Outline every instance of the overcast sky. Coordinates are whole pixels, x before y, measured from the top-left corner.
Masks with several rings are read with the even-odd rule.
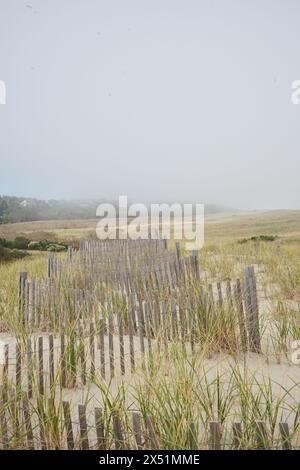
[[[134,0],[0,0],[0,79],[6,82],[6,105],[0,105],[0,194],[53,198],[114,198],[122,193],[137,201],[192,201],[216,203],[238,208],[300,208],[300,106],[291,104],[291,83],[300,77],[300,0]]]

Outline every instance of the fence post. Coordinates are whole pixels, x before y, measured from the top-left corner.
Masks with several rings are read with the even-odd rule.
[[[176,256],[178,262],[180,259],[180,243],[178,242],[176,242],[175,246],[176,252]]]
[[[200,277],[199,257],[197,250],[193,250],[192,253],[192,262],[194,273],[197,279],[201,278]]]
[[[237,279],[234,288],[234,293],[237,310],[238,320],[242,350],[244,352],[248,351],[247,350],[247,332],[245,322],[244,308],[243,306],[242,291],[241,286],[240,279]]]
[[[249,342],[250,350],[254,352],[260,353],[261,351],[260,337],[259,320],[259,315],[257,295],[257,291],[255,275],[253,266],[248,266],[245,270],[245,296],[247,311],[248,318],[249,338]]]
[[[26,300],[26,290],[27,272],[20,272],[19,275],[19,314],[22,320],[23,324],[25,324],[25,320]]]
[[[51,278],[52,277],[53,269],[53,253],[48,253],[48,263],[47,268],[48,278]]]

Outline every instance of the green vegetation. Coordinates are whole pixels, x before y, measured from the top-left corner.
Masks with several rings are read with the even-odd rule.
[[[6,248],[2,246],[0,246],[0,263],[3,262],[13,261],[17,259],[21,259],[27,256],[27,253],[23,251],[19,250]]]
[[[8,240],[4,238],[0,238],[0,247],[18,250],[29,250],[50,251],[59,252],[66,251],[67,247],[67,243],[55,242],[48,240],[35,241],[31,241],[27,238],[22,236],[18,236],[13,240]]]
[[[7,223],[24,222],[28,221],[58,219],[90,218],[95,217],[96,209],[100,201],[75,201],[53,200],[48,200],[48,201],[31,198],[26,198],[6,196],[0,196],[0,224]]]
[[[50,333],[56,335],[57,347],[62,330],[66,337],[65,350],[66,384],[73,388],[66,393],[62,386],[60,367],[56,367],[55,388],[47,389],[42,397],[39,392],[38,366],[34,365],[33,394],[36,399],[29,402],[29,412],[33,423],[43,422],[48,448],[60,448],[65,446],[65,430],[62,401],[71,396],[73,408],[79,401],[87,406],[89,435],[95,434],[94,407],[100,407],[103,413],[103,438],[108,448],[114,446],[115,438],[112,424],[117,411],[126,439],[120,447],[137,448],[132,429],[132,412],[140,412],[143,436],[147,442],[150,416],[159,446],[164,449],[181,449],[206,447],[210,437],[210,421],[219,421],[222,433],[222,448],[230,448],[232,444],[232,422],[241,422],[243,431],[239,447],[257,449],[257,420],[266,423],[265,446],[279,448],[281,444],[278,426],[281,421],[288,421],[290,434],[294,446],[299,448],[300,440],[299,402],[300,398],[300,384],[299,367],[290,362],[291,340],[300,339],[300,218],[298,212],[283,212],[207,218],[205,244],[199,255],[202,283],[241,279],[246,265],[256,265],[263,343],[263,354],[243,354],[238,342],[237,311],[220,308],[214,321],[201,306],[193,304],[193,316],[195,349],[193,354],[186,352],[178,340],[170,339],[166,355],[162,336],[153,342],[152,356],[146,365],[137,360],[135,376],[115,377],[113,382],[103,380],[97,366],[94,377],[90,377],[87,366],[86,387],[81,386],[82,355],[88,355],[90,346],[89,325],[92,315],[101,313],[106,320],[109,314],[121,314],[126,329],[127,322],[127,305],[122,300],[120,290],[113,295],[104,285],[96,290],[87,309],[81,307],[74,311],[71,293],[64,293],[64,287],[57,295],[64,295],[65,302],[57,302],[58,308],[47,316],[48,303],[40,313],[44,321],[33,330],[35,335]],[[42,223],[6,225],[11,237],[20,246],[27,241],[31,256],[0,266],[0,329],[18,337],[24,346],[31,332],[26,330],[20,321],[17,305],[18,295],[18,273],[27,270],[29,279],[44,277],[47,270],[47,254],[40,248],[47,230],[48,249],[59,239],[65,241],[92,232],[94,221],[77,221],[74,225],[60,221],[59,225]],[[2,406],[9,418],[22,416],[22,400],[13,386],[9,383],[7,400]],[[185,289],[187,308],[191,308],[191,299],[200,297],[198,286],[192,283]],[[25,430],[19,434],[15,432],[10,443],[11,448],[27,447]],[[99,358],[99,324],[95,324],[95,355]],[[84,288],[78,269],[76,286],[79,291]],[[154,291],[147,286],[147,300],[153,298]],[[171,295],[167,290],[161,293],[161,299],[167,300]],[[28,365],[25,360],[22,373],[26,381]],[[62,325],[59,318],[63,313],[69,321]],[[80,437],[76,433],[75,447],[80,447]],[[66,260],[66,253],[60,253],[59,261]],[[115,360],[119,361],[119,351],[115,348]],[[126,345],[126,361],[130,351]],[[167,323],[172,332],[173,325]],[[74,421],[78,421],[75,410]],[[2,245],[0,249],[10,250]]]
[[[240,240],[239,241],[240,244],[243,244],[249,242],[272,242],[274,241],[279,237],[275,235],[260,235],[258,236],[253,236],[249,238],[244,238]]]

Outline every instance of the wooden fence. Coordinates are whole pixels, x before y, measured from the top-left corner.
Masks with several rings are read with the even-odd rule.
[[[60,446],[70,448],[156,448],[167,446],[152,416],[143,416],[136,410],[127,418],[125,427],[117,410],[103,421],[104,409],[94,408],[94,422],[87,418],[85,405],[78,404],[78,418],[74,420],[71,403],[64,401],[61,411],[56,410],[54,401],[45,414],[57,423],[60,413],[62,426],[57,432],[59,442],[48,442],[37,407],[37,398],[32,391],[38,390],[40,396],[47,396],[59,385],[63,388],[83,387],[97,376],[108,382],[115,377],[134,373],[138,362],[144,368],[150,366],[153,353],[158,350],[167,357],[173,345],[178,345],[185,354],[199,354],[199,349],[207,336],[212,335],[215,350],[261,352],[258,302],[256,280],[253,267],[247,267],[242,280],[207,283],[201,273],[198,253],[194,252],[190,256],[182,257],[178,243],[174,252],[169,252],[165,240],[134,242],[130,241],[106,242],[89,240],[81,242],[78,252],[70,248],[65,259],[50,253],[48,261],[47,277],[43,279],[29,279],[26,272],[20,273],[18,305],[19,319],[25,334],[17,338],[15,344],[5,344],[0,413],[0,424],[3,448],[42,448]],[[241,423],[233,423],[232,438],[223,442],[220,423],[210,422],[207,429],[208,435],[200,439],[193,422],[185,445],[194,448],[200,445],[213,448],[228,447],[238,448],[244,445]],[[267,446],[268,436],[264,422],[257,424],[256,442],[258,447]],[[7,397],[11,388],[18,397],[22,395],[20,411],[6,407]],[[280,423],[280,433],[283,449],[291,446],[287,423]],[[218,336],[218,327],[224,329],[221,340]],[[18,422],[22,422],[23,432],[18,430]],[[79,431],[79,437],[74,434],[74,424]]]
[[[59,407],[49,398],[48,410],[38,410],[38,407],[34,407],[26,394],[22,394],[22,399],[13,411],[8,412],[3,405],[3,394],[1,390],[0,416],[1,448],[6,449],[22,448],[31,449],[133,449],[170,449],[167,436],[151,415],[144,416],[138,411],[127,412],[125,416],[116,409],[108,412],[98,406],[92,409],[83,404],[78,404],[76,408],[70,401],[63,401]],[[270,432],[266,424],[262,421],[253,422],[252,436],[248,437],[240,421],[222,425],[215,421],[208,421],[205,429],[194,422],[188,424],[184,438],[181,443],[182,449],[211,449],[215,450],[228,449],[277,449],[288,450],[293,449],[292,438],[288,423],[280,421],[276,435]]]

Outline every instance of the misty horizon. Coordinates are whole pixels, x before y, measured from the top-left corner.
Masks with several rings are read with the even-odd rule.
[[[124,193],[133,202],[197,202],[244,210],[300,209],[299,185],[300,161],[299,157],[300,145],[299,131],[300,107],[291,103],[291,83],[300,78],[298,58],[300,2],[292,0],[284,2],[267,0],[247,2],[225,1],[190,1],[140,2],[131,0],[124,2],[92,1],[16,1],[1,0],[0,5],[0,79],[6,84],[6,105],[0,105],[0,194],[29,198],[65,200],[115,200]]]

